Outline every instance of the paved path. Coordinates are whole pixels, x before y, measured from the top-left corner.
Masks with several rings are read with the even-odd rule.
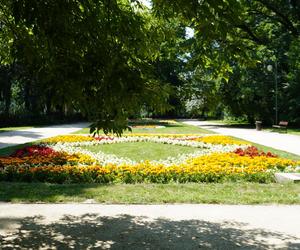
[[[41,139],[63,134],[68,134],[76,131],[88,126],[88,123],[76,123],[72,124],[58,125],[52,126],[35,128],[19,130],[7,132],[0,133],[0,148],[2,148],[30,142]]]
[[[0,207],[0,249],[145,249],[250,249],[300,249],[300,206],[251,206],[229,205],[193,205],[189,204],[179,205],[111,205],[89,204],[16,204],[2,203]]]
[[[210,130],[217,133],[233,136],[246,140],[263,145],[277,149],[300,155],[300,136],[287,134],[278,133],[265,131],[258,131],[254,129],[242,128],[237,128],[227,127],[221,124],[213,123],[209,121],[199,121],[192,120],[188,121],[184,121],[184,123],[188,124],[202,127],[202,128]]]

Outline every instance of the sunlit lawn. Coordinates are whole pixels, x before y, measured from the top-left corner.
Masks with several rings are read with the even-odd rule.
[[[108,144],[101,145],[81,147],[87,149],[92,152],[97,152],[101,151],[105,153],[112,154],[122,157],[128,158],[137,161],[141,161],[146,159],[149,160],[157,160],[164,159],[170,157],[175,157],[180,154],[191,153],[195,152],[197,149],[192,147],[166,144],[150,142],[132,142],[128,143]]]
[[[0,201],[23,202],[83,202],[88,199],[92,199],[96,202],[106,203],[143,204],[172,203],[209,203],[232,204],[269,204],[273,203],[284,204],[300,204],[300,184],[280,184],[276,183],[266,184],[239,182],[211,183],[201,183],[197,184],[193,183],[183,184],[174,183],[164,184],[112,184],[108,185],[92,184],[59,184],[37,183],[16,183],[0,182]],[[164,159],[170,156],[175,157],[180,154],[191,153],[199,149],[183,146],[146,142],[133,142],[131,143],[125,143],[89,146],[88,149],[94,152],[100,151],[111,154],[132,159],[138,161],[146,159],[153,160]],[[181,123],[177,123],[158,129],[133,129],[133,133],[199,134],[209,133],[209,131],[193,126]],[[300,156],[252,143],[261,150],[269,151],[283,157],[300,160]],[[0,149],[0,155],[8,155],[18,148],[24,147],[24,145],[19,145],[13,147]],[[89,133],[89,129],[87,128],[76,133]],[[31,145],[31,143],[25,145]]]
[[[146,128],[142,129],[138,128],[134,128],[133,127],[132,132],[126,131],[125,134],[138,133],[145,133],[166,134],[213,134],[214,132],[191,125],[183,124],[185,123],[178,122],[174,124],[165,124],[162,122],[149,122],[145,124],[143,123],[135,123],[135,125],[152,125],[165,126],[162,128]],[[75,134],[89,134],[90,131],[88,127],[83,129],[75,132]]]
[[[97,202],[104,203],[129,204],[150,204],[173,203],[193,203],[238,204],[300,204],[300,184],[280,184],[274,183],[268,184],[264,184],[241,182],[211,183],[203,183],[197,184],[193,183],[185,184],[178,184],[174,183],[168,184],[113,184],[109,185],[89,184],[58,184],[36,183],[16,183],[0,182],[0,201],[23,202],[83,202],[88,199],[93,199]]]

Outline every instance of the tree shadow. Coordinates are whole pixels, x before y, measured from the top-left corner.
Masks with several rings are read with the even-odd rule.
[[[25,147],[30,146],[34,144],[34,142],[28,142],[30,143],[19,144],[11,146],[11,144],[5,143],[0,143],[0,157],[4,156],[8,156],[15,152],[18,149]]]
[[[249,229],[246,224],[242,223],[230,222],[215,223],[201,220],[190,220],[172,221],[164,218],[152,219],[148,217],[139,217],[128,215],[122,215],[114,217],[100,216],[97,214],[86,214],[79,216],[64,215],[61,219],[54,221],[48,221],[42,216],[27,217],[18,219],[6,218],[0,219],[0,249],[7,249],[116,249],[229,249],[300,249],[299,239],[292,236],[260,229]]]
[[[0,140],[0,149],[3,149],[9,147],[14,147],[10,145],[12,144],[11,143],[5,142],[1,142]]]

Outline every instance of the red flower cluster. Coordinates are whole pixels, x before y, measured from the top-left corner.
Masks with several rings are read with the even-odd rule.
[[[250,146],[245,149],[239,148],[234,151],[234,153],[239,155],[240,156],[248,156],[253,157],[260,156],[273,157],[277,157],[277,155],[275,155],[270,152],[265,153],[263,152],[259,152],[259,150],[254,146]]]
[[[16,150],[13,154],[9,155],[12,157],[17,157],[34,156],[49,156],[49,155],[53,156],[58,153],[51,148],[44,146],[33,145],[33,146],[24,147],[24,148]]]

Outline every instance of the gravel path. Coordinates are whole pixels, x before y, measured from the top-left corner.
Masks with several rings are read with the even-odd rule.
[[[236,128],[227,127],[221,124],[213,123],[209,121],[196,121],[184,121],[184,123],[192,125],[199,126],[202,128],[210,130],[217,133],[233,136],[246,140],[263,145],[295,154],[300,155],[300,136],[273,132],[263,131],[258,131],[254,129]]]
[[[76,123],[72,124],[58,125],[52,126],[35,128],[19,130],[7,132],[0,133],[0,148],[4,148],[9,146],[13,146],[30,142],[37,140],[46,138],[58,135],[67,134],[71,133],[86,127],[88,126],[88,123]]]
[[[0,207],[0,249],[145,249],[288,249],[300,249],[300,206],[272,206],[218,205],[193,205],[189,204],[179,205],[111,205],[89,204],[16,204],[2,203]]]

